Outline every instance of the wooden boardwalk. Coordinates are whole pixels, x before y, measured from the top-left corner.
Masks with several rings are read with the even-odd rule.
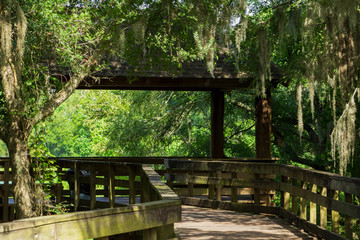
[[[239,239],[318,239],[310,235],[287,223],[286,220],[281,219],[273,215],[265,214],[255,214],[245,213],[223,210],[218,210],[182,205],[182,222],[174,224],[181,240],[194,239],[195,240],[222,239],[226,240]]]

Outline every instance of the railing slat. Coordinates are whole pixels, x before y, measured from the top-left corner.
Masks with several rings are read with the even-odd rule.
[[[96,203],[96,172],[94,166],[92,165],[90,169],[91,169],[90,172],[90,210],[95,209]]]
[[[302,197],[300,197],[300,218],[305,219],[306,221],[307,217],[307,209],[306,198]],[[305,190],[307,189],[307,183],[303,181],[301,181],[301,188]]]
[[[336,233],[339,233],[339,212],[333,210],[331,211],[332,219],[332,231]],[[339,191],[335,190],[331,190],[332,196],[332,197],[334,200],[338,200],[339,198]]]
[[[317,215],[316,206],[317,204],[311,201],[310,202],[310,217],[309,219],[310,223],[316,224],[317,219]],[[311,184],[310,187],[311,192],[316,193],[317,193],[317,185],[315,184]]]
[[[135,177],[135,170],[133,166],[130,166],[128,167],[129,171],[129,204],[135,204],[136,202],[136,194]]]
[[[291,209],[290,208],[290,193],[286,191],[281,191],[281,207],[282,207],[287,210]],[[282,182],[285,183],[289,183],[289,178],[285,176],[282,176]]]
[[[327,208],[323,206],[320,206],[320,226],[326,229],[327,227]],[[320,188],[321,194],[322,196],[327,197],[327,189],[326,187],[322,187]]]
[[[109,176],[109,207],[112,208],[115,206],[115,178],[114,165],[113,167],[110,163],[108,166]]]
[[[76,212],[78,210],[80,197],[80,179],[79,177],[80,173],[79,164],[80,163],[76,162],[74,164],[74,211]]]
[[[347,215],[345,217],[345,237],[348,239],[353,239],[353,235],[352,222],[352,217],[351,217]],[[345,202],[351,204],[352,204],[352,195],[348,193],[345,193]]]
[[[293,194],[291,195],[292,201],[292,213],[297,216],[298,214],[298,198],[297,194]],[[292,185],[296,187],[297,187],[298,183],[297,184],[297,179],[292,178],[291,181],[292,181]]]

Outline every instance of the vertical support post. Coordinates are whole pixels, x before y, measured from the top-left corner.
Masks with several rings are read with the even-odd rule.
[[[157,240],[157,229],[155,228],[149,228],[151,229],[147,229],[143,230],[143,238],[141,239],[146,240]]]
[[[135,204],[136,202],[136,197],[135,180],[135,170],[133,166],[129,166],[129,204]]]
[[[216,175],[218,183],[217,182],[216,189],[216,199],[217,201],[221,201],[222,190],[221,177],[221,171],[216,171]]]
[[[60,182],[57,183],[56,188],[56,204],[58,204],[62,202],[62,192],[63,188],[62,181],[60,178]],[[57,170],[57,176],[60,176],[60,174],[62,171],[62,167],[60,166]]]
[[[210,155],[211,158],[224,158],[224,92],[218,91],[216,90],[211,92],[211,132]],[[208,189],[209,193],[208,198],[214,201],[215,193],[215,185],[210,184]],[[210,169],[209,177],[215,177],[215,172]],[[219,188],[217,188],[216,195],[217,200],[218,198]],[[221,191],[221,186],[219,190]],[[220,196],[221,199],[221,192]]]
[[[143,172],[141,175],[141,203],[148,202],[150,201],[150,194],[149,183],[149,179],[147,177]]]
[[[310,220],[309,218],[310,223],[317,224],[317,216],[316,203],[310,202]],[[317,193],[317,185],[315,184],[311,184],[311,189],[310,189],[313,193]]]
[[[237,200],[237,187],[233,186],[231,188],[231,202],[235,202],[236,204]],[[238,173],[234,172],[231,173],[232,182],[236,182],[235,181],[237,178],[238,177]]]
[[[352,217],[348,216],[345,216],[345,237],[348,239],[353,239],[353,235],[352,222]],[[345,202],[348,203],[352,204],[352,194],[346,193],[345,194]]]
[[[172,189],[173,189],[174,185],[174,183],[171,179],[172,177],[172,170],[171,168],[167,168],[166,171],[169,176],[169,178],[170,180],[167,180],[166,184]]]
[[[193,169],[191,169],[188,174],[189,178],[188,176],[188,196],[193,197],[194,195],[194,182],[193,184],[191,177],[192,179],[191,175],[192,176],[194,172]]]
[[[339,212],[331,210],[333,211],[331,211],[332,221],[332,231],[336,233],[339,233]],[[332,197],[334,200],[338,200],[339,198],[339,191],[337,190],[332,190]]]
[[[9,203],[8,205],[9,199],[10,188],[9,184],[10,176],[9,171],[10,165],[8,161],[4,163],[4,191],[3,214],[2,219],[3,217],[3,222],[5,222],[9,221]]]
[[[266,91],[266,96],[264,97],[260,96],[256,97],[255,102],[255,124],[256,146],[256,158],[271,158],[271,91],[269,87]]]
[[[294,193],[292,196],[292,213],[297,216],[298,212],[298,198]],[[298,183],[296,178],[295,180],[293,177],[292,181],[292,185],[296,187],[297,187]]]
[[[94,168],[94,165],[91,165],[90,168],[90,208],[91,210],[95,209],[96,201],[96,172]]]
[[[78,210],[80,197],[80,171],[79,167],[80,167],[78,162],[75,162],[74,165],[74,211],[76,212]]]
[[[174,224],[169,224],[157,228],[157,239],[176,239],[176,234],[174,230]]]
[[[300,198],[300,218],[307,220],[305,219],[307,219],[306,214],[307,214],[307,210],[306,199],[304,198]],[[301,182],[301,188],[303,189],[307,189],[307,185],[306,182],[302,181]]]
[[[109,197],[109,207],[112,208],[115,206],[115,173],[112,165],[110,163],[109,165]]]
[[[214,184],[209,184],[208,189],[208,199],[210,200],[214,200],[215,192],[215,188]],[[215,175],[214,171],[210,170],[209,174],[209,178],[213,178]]]
[[[320,226],[326,229],[327,227],[327,208],[322,206],[320,206]],[[321,190],[321,195],[325,197],[327,197],[327,188],[325,187],[321,187],[320,192]]]
[[[259,205],[260,205],[260,190],[257,186],[257,188],[254,188],[254,204]],[[255,181],[260,180],[260,174],[256,173],[257,174],[254,174]]]
[[[210,157],[213,158],[223,158],[224,156],[224,135],[223,130],[224,126],[224,92],[218,91],[212,91],[211,94],[211,136],[210,153]]]

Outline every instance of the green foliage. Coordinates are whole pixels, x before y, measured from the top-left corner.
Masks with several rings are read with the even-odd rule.
[[[135,91],[78,91],[65,102],[46,123],[46,143],[52,154],[56,156],[199,156],[209,156],[210,136],[210,94],[203,92],[171,92]],[[255,139],[254,134],[254,113],[250,110],[241,108],[233,102],[241,101],[247,106],[252,106],[253,96],[243,92],[233,93],[226,95],[225,134],[226,143],[225,150],[227,156],[237,157],[246,156],[254,156]]]

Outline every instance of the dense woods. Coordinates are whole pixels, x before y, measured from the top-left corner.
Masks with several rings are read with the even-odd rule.
[[[254,96],[265,97],[267,89],[272,90],[273,125],[273,155],[288,163],[301,164],[317,169],[360,177],[358,104],[359,100],[359,1],[275,0],[268,1],[242,0],[127,1],[114,0],[98,1],[43,1],[1,0],[0,5],[0,68],[1,73],[0,118],[0,137],[6,145],[1,148],[1,154],[9,155],[14,172],[15,196],[19,217],[29,217],[37,215],[36,186],[30,172],[31,156],[158,156],[162,155],[179,156],[209,156],[209,92],[104,92],[77,91],[72,95],[81,81],[109,67],[107,63],[109,59],[119,59],[136,68],[151,69],[156,66],[171,72],[181,69],[181,63],[199,60],[206,62],[208,71],[213,74],[218,52],[227,52],[228,61],[239,72],[246,72],[254,77],[253,88],[246,91],[226,92],[225,136],[225,152],[227,156],[254,156]],[[274,72],[281,75],[279,82],[271,81]]]

